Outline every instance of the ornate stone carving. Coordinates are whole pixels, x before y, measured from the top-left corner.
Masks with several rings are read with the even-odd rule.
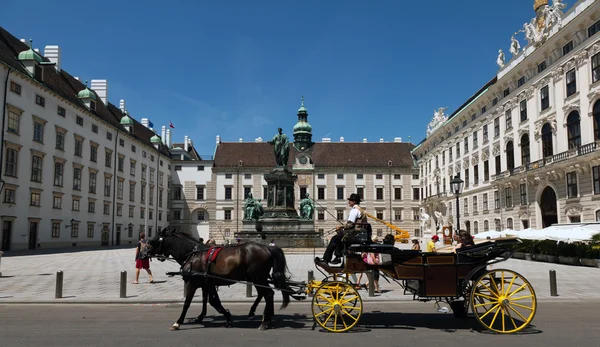
[[[472,165],[477,165],[479,162],[479,155],[478,153],[474,153],[471,158],[471,161]]]
[[[460,172],[461,170],[461,164],[459,160],[457,163],[456,161],[455,168],[455,172]]]
[[[535,91],[535,87],[531,86],[525,90],[525,95],[526,99],[530,99],[533,95]]]
[[[581,208],[576,206],[574,207],[572,207],[567,210],[566,214],[570,216],[574,216],[581,215]]]
[[[470,161],[468,157],[465,157],[463,160],[463,167],[468,168],[470,165]]]
[[[495,156],[498,156],[500,153],[500,148],[499,143],[495,143],[493,146],[492,154]]]
[[[521,138],[523,134],[528,133],[529,133],[529,126],[525,126],[518,129],[518,135],[519,139]]]
[[[554,81],[558,81],[562,79],[563,73],[564,71],[562,67],[558,67],[553,71],[552,72],[552,78]],[[541,86],[545,85],[548,81],[547,79],[542,79],[540,82],[540,86]]]
[[[600,52],[600,43],[597,43],[592,46],[592,47],[587,50],[589,56],[592,56],[599,52]]]
[[[489,158],[489,147],[486,147],[482,149],[481,154],[481,158],[483,162]]]
[[[446,122],[448,118],[448,116],[444,114],[444,112],[447,108],[440,107],[436,112],[434,109],[434,116],[432,120],[429,124],[426,133],[428,138],[431,134],[432,134]]]
[[[576,56],[575,55],[576,66],[578,67],[584,64],[588,58],[588,52],[586,51],[582,51],[581,53]]]
[[[568,103],[562,107],[563,112],[565,116],[565,127],[566,125],[566,115],[567,117],[569,113],[573,111],[580,111],[579,99],[575,100],[571,101],[573,102]]]
[[[550,123],[551,129],[554,134],[556,134],[556,127],[557,129],[556,120],[556,114],[552,114],[552,115],[547,116],[535,122],[535,132],[534,137],[538,142],[541,137],[541,130],[544,124],[546,123]]]
[[[453,166],[451,165],[449,165],[447,169],[447,175],[451,176],[453,173]]]
[[[514,140],[513,138],[513,134],[506,134],[504,137],[504,142],[505,144],[509,142]]]

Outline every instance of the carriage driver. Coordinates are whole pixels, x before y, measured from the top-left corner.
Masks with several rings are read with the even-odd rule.
[[[359,230],[361,226],[367,223],[367,217],[362,207],[360,207],[361,197],[357,194],[351,194],[348,199],[348,204],[351,209],[346,224],[336,227],[336,234],[331,239],[326,249],[322,260],[327,263],[337,264],[341,263],[341,259],[337,257],[332,261],[331,259],[333,254],[336,249],[340,249],[342,245],[342,240],[347,231],[354,230]],[[341,253],[340,251],[335,253]]]

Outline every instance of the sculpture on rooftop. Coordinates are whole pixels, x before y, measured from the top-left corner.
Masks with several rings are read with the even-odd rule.
[[[498,57],[496,62],[500,68],[503,68],[505,65],[505,56],[502,50],[500,49],[498,52]]]
[[[431,135],[434,132],[446,122],[448,118],[448,116],[444,114],[444,113],[447,108],[448,107],[441,107],[437,109],[439,110],[434,110],[434,115],[432,120],[429,124],[427,130],[427,136]]]
[[[511,42],[510,53],[511,53],[513,58],[517,56],[519,53],[521,47],[519,42],[515,37],[515,35],[514,34],[511,38]]]
[[[271,141],[268,141],[268,143],[274,145],[274,153],[276,158],[277,166],[281,166],[286,167],[289,155],[289,141],[287,136],[282,132],[282,128],[278,128],[278,134],[275,135]]]

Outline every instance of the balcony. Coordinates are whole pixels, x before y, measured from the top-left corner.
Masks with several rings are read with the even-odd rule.
[[[491,177],[491,181],[502,179],[525,172],[534,171],[553,164],[562,162],[598,151],[600,151],[600,141],[595,141],[564,152],[559,153],[534,162],[531,162],[513,169],[504,171]]]

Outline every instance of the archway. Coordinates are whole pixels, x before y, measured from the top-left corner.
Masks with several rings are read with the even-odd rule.
[[[557,223],[558,223],[557,200],[556,194],[554,190],[550,187],[546,187],[543,191],[541,195],[539,204],[540,206],[542,221],[542,228],[545,228]]]

